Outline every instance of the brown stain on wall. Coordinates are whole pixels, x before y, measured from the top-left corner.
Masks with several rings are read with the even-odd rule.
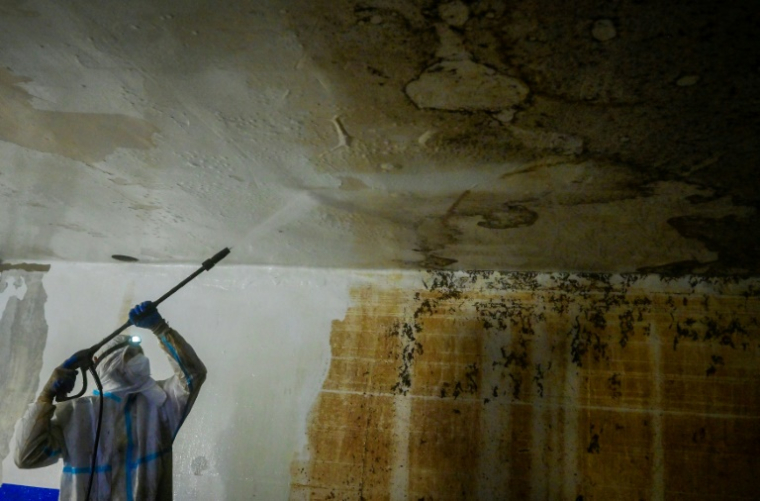
[[[33,96],[18,85],[31,80],[16,76],[6,69],[0,67],[0,140],[7,141],[23,147],[46,153],[51,153],[87,163],[101,161],[118,148],[146,149],[153,148],[152,135],[158,131],[153,125],[144,120],[123,115],[109,114],[48,111],[35,109],[31,102]]]
[[[354,292],[353,297],[356,306],[350,309],[342,321],[334,321],[331,339],[332,362],[321,392],[311,413],[310,422],[309,460],[293,462],[291,494],[292,499],[378,499],[389,486],[391,473],[390,465],[394,454],[393,422],[397,397],[391,389],[398,379],[398,360],[402,350],[397,334],[398,322],[403,316],[403,297],[399,295],[400,291],[363,288]],[[368,331],[377,334],[367,337]]]
[[[331,340],[333,355],[330,371],[313,410],[308,430],[310,458],[293,464],[292,499],[581,499],[756,499],[755,479],[760,463],[755,452],[760,449],[760,325],[760,282],[693,278],[678,280],[642,275],[630,276],[477,272],[473,273],[430,272],[418,290],[366,286],[354,292],[352,306],[343,320],[334,322]]]

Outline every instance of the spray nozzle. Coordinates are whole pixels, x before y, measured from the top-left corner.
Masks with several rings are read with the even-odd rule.
[[[225,248],[212,257],[203,262],[202,267],[207,271],[209,270],[230,253],[230,248]]]

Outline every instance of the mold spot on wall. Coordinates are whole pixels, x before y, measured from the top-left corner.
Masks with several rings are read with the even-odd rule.
[[[208,461],[205,456],[198,456],[193,459],[191,464],[191,468],[193,472],[193,474],[197,476],[201,476],[205,470],[209,467]]]
[[[329,374],[313,410],[308,430],[310,461],[295,464],[291,495],[299,499],[370,499],[379,495],[412,499],[642,499],[686,495],[691,499],[708,499],[717,494],[750,500],[755,494],[748,479],[760,464],[752,447],[760,438],[760,394],[756,389],[760,303],[758,281],[694,277],[675,279],[651,275],[557,274],[435,271],[426,274],[420,288],[366,287],[356,291],[345,319],[335,322],[331,338],[333,353]]]

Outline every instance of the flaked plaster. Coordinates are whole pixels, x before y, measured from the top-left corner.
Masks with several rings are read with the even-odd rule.
[[[0,415],[0,485],[3,481],[3,473],[2,462],[10,453],[15,424],[29,402],[33,400],[38,387],[42,365],[42,354],[47,341],[48,327],[45,317],[45,305],[47,301],[47,294],[42,282],[46,271],[17,269],[0,269],[0,305],[2,309],[0,316],[0,391],[3,403]]]

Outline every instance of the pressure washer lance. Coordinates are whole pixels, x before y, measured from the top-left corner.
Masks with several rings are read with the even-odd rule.
[[[75,395],[68,398],[64,392],[56,395],[56,401],[62,402],[83,396],[87,389],[87,371],[89,370],[99,391],[99,414],[90,473],[89,484],[85,500],[89,500],[92,486],[97,457],[103,408],[103,391],[101,382],[96,371],[97,362],[94,361],[94,357],[98,350],[115,337],[132,325],[132,320],[127,320],[124,324],[99,342],[91,347],[77,352],[67,360],[65,367],[72,369],[81,369],[83,384],[81,391]],[[212,257],[203,262],[201,267],[157,300],[152,302],[151,308],[143,312],[142,316],[147,316],[154,312],[157,306],[203,272],[209,270],[230,253],[230,248],[225,248]],[[139,336],[133,336],[131,339],[108,350],[109,353],[128,344],[139,344],[140,340]],[[101,360],[105,357],[101,356]]]

